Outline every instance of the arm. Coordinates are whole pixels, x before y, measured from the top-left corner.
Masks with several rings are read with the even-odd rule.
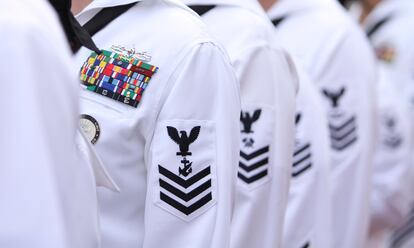
[[[242,105],[242,112],[252,116],[260,110],[260,117],[252,123],[251,129],[252,133],[247,133],[243,130],[246,125],[251,124],[242,121],[242,129],[240,143],[240,147],[242,154],[238,171],[239,176],[236,191],[235,209],[232,226],[231,247],[277,247],[281,245],[284,216],[287,202],[292,161],[294,133],[295,95],[296,74],[292,71],[288,60],[283,52],[259,43],[255,46],[248,48],[233,59],[235,69],[241,85]],[[265,153],[257,153],[265,148],[269,150]],[[263,165],[256,168],[263,161],[268,161]]]
[[[216,46],[210,43],[203,43],[194,47],[186,54],[170,79],[158,118],[150,149],[148,168],[148,185],[146,207],[145,234],[144,247],[163,247],[166,243],[170,247],[224,247],[228,245],[234,195],[233,191],[235,175],[235,169],[238,162],[239,147],[238,143],[239,129],[240,101],[237,83],[230,65]],[[176,129],[181,139],[177,143],[169,136],[167,126]],[[194,141],[185,138],[199,125],[199,134]]]
[[[384,72],[380,78],[378,96],[378,100],[380,117],[379,122],[379,139],[376,149],[373,172],[373,185],[371,197],[371,233],[393,228],[402,222],[403,218],[408,214],[412,200],[411,193],[412,185],[411,181],[412,169],[410,157],[411,145],[412,144],[410,120],[407,104],[400,98],[394,83],[389,82]]]
[[[339,97],[330,97],[323,96],[330,124],[332,153],[333,196],[334,238],[336,242],[333,246],[350,247],[362,247],[368,231],[369,211],[369,196],[371,184],[371,173],[376,133],[376,120],[377,116],[375,91],[376,74],[374,57],[366,41],[358,31],[344,33],[338,41],[331,54],[328,55],[318,81],[321,90],[326,90]],[[341,95],[343,87],[346,91]]]
[[[1,53],[6,59],[0,60],[0,70],[2,75],[10,75],[1,79],[4,93],[0,99],[1,110],[0,149],[1,153],[0,160],[0,217],[3,223],[0,228],[0,247],[28,247],[40,248],[49,247],[77,247],[81,244],[93,247],[92,243],[82,243],[83,239],[73,230],[81,230],[78,217],[82,210],[83,205],[76,202],[86,190],[79,191],[75,185],[83,182],[85,171],[78,171],[75,147],[75,128],[77,121],[77,93],[76,72],[71,70],[69,51],[57,24],[57,20],[50,18],[47,31],[42,25],[41,18],[23,15],[16,21],[12,21],[0,26],[0,35],[2,39]],[[42,13],[48,17],[48,13]]]

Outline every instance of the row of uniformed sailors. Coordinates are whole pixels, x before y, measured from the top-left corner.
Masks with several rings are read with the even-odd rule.
[[[77,19],[92,36],[93,42],[69,14],[70,1],[49,1],[58,11],[66,34],[76,54],[73,62],[52,8],[43,0],[22,0],[0,2],[0,54],[8,58],[0,61],[1,75],[15,75],[1,79],[5,94],[0,98],[2,122],[1,126],[0,247],[103,248],[167,247],[302,248],[412,247],[414,224],[409,214],[413,196],[412,138],[414,93],[411,44],[414,4],[409,0],[365,0],[349,3],[350,15],[334,0],[181,0],[82,0],[73,0],[72,7]],[[98,73],[113,68],[88,63],[92,50],[118,58],[108,63],[128,69],[128,58],[143,60],[149,69],[146,86],[132,85],[139,88],[138,101],[131,104],[129,97],[115,97],[114,87],[106,87]],[[76,75],[87,69],[97,80],[86,80],[87,74],[80,77],[83,85],[78,102]],[[17,88],[24,89],[25,95],[17,98],[13,93]],[[82,131],[75,131],[80,114]],[[77,52],[76,43],[86,46]],[[351,16],[361,23],[365,34]]]

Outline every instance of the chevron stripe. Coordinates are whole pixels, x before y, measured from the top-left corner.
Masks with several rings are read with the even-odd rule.
[[[341,151],[348,147],[357,141],[359,139],[355,136],[353,136],[350,140],[345,142],[343,141],[336,141],[332,140],[331,144],[331,148],[335,150]]]
[[[250,172],[259,168],[267,164],[268,164],[269,161],[268,158],[264,158],[266,159],[261,160],[258,162],[248,166],[241,162],[239,162],[239,167],[245,171],[248,172]]]
[[[211,170],[209,166],[196,174],[190,178],[186,179],[184,179],[178,176],[166,169],[160,165],[158,165],[159,167],[159,173],[164,176],[181,186],[187,189],[189,187],[196,183],[205,177],[211,174]]]
[[[355,116],[354,116],[344,123],[339,125],[340,126],[336,125],[335,125],[331,123],[329,125],[330,130],[333,131],[340,131],[347,126],[353,123],[355,123],[356,119]]]
[[[356,132],[356,126],[353,127],[349,130],[342,134],[337,133],[332,131],[330,135],[331,139],[335,140],[340,141],[344,139],[350,135]]]
[[[401,145],[402,141],[401,137],[399,136],[392,136],[394,137],[389,137],[385,139],[385,144],[390,147],[392,148],[396,148]]]
[[[193,190],[187,193],[184,192],[178,189],[165,181],[161,179],[159,180],[160,184],[160,187],[164,189],[183,200],[187,202],[193,199],[211,187],[211,179],[210,179],[199,186]]]
[[[238,174],[238,178],[245,182],[245,183],[250,184],[268,175],[268,173],[267,169],[251,177],[247,177],[242,174],[239,171]]]
[[[346,132],[350,129],[357,126],[356,122],[354,121],[350,122],[348,122],[344,124],[336,124],[336,126],[332,123],[334,122],[330,122],[330,129],[329,127],[330,132],[335,133],[341,133]]]
[[[247,162],[253,159],[265,154],[269,152],[269,146],[266,146],[253,152],[249,154],[245,153],[241,150],[240,153],[241,158],[245,159],[247,161],[245,162],[240,161],[239,163],[239,167],[240,169],[238,173],[238,178],[248,184],[250,184],[259,180],[263,178],[268,175],[268,171],[267,166],[269,162],[269,158],[267,157],[263,158],[263,157],[259,160],[251,164]],[[263,170],[261,170],[261,168],[266,168]],[[256,170],[257,171],[260,170],[260,172],[255,172]],[[250,173],[250,176],[249,174],[245,173]]]
[[[312,167],[312,163],[311,159],[312,155],[310,149],[312,144],[308,143],[296,149],[293,155],[293,156],[294,161],[293,162],[292,177],[296,177],[308,170]]]
[[[211,192],[193,204],[189,206],[185,206],[182,204],[171,198],[162,192],[160,192],[160,199],[169,205],[173,207],[188,216],[212,200],[212,194]]]
[[[265,147],[260,149],[250,154],[247,154],[242,151],[240,151],[240,156],[246,160],[248,161],[261,155],[265,153],[269,152],[269,146],[267,146]]]
[[[310,163],[303,167],[297,171],[292,172],[292,177],[296,177],[308,170],[312,167],[312,163],[310,161]]]
[[[305,145],[294,152],[294,157],[298,155],[304,151],[310,148],[310,143],[309,143]]]
[[[299,160],[293,163],[293,167],[297,167],[299,165],[303,162],[310,159],[311,158],[311,154],[310,153],[306,155]]]

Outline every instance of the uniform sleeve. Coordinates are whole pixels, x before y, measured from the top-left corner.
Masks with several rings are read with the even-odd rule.
[[[256,46],[244,50],[232,59],[241,87],[242,107],[240,137],[240,158],[237,175],[238,175],[236,191],[235,210],[233,217],[231,232],[231,247],[239,248],[248,247],[279,247],[281,243],[284,217],[289,186],[293,150],[294,130],[295,96],[296,76],[290,67],[284,53],[280,50],[276,50],[258,42]]]
[[[330,157],[329,137],[327,125],[327,119],[320,95],[313,83],[299,66],[298,69],[300,81],[300,88],[296,102],[296,124],[295,143],[293,155],[291,183],[285,221],[283,241],[284,239],[283,247],[290,248],[304,247],[309,246],[321,248],[327,248],[331,247],[331,223],[330,212],[331,210]]]
[[[221,51],[213,43],[202,43],[189,50],[171,77],[163,95],[161,110],[159,114],[150,148],[148,184],[146,208],[144,247],[175,247],[224,247],[228,246],[234,194],[235,169],[238,163],[239,145],[239,129],[240,103],[239,90],[235,76],[230,64]]]
[[[399,97],[394,85],[389,81],[385,73],[382,73],[380,85],[378,93],[379,117],[379,139],[377,143],[373,171],[373,182],[371,198],[371,217],[370,232],[374,234],[379,231],[391,229],[397,226],[409,212],[411,203],[412,181],[413,171],[410,156],[410,149],[412,141],[412,132],[410,124],[410,119],[407,104]]]
[[[80,189],[84,184],[85,175],[90,172],[77,165],[75,145],[75,130],[77,115],[77,85],[74,71],[70,70],[70,55],[62,34],[56,25],[51,22],[44,25],[51,28],[46,31],[37,19],[23,16],[18,20],[0,26],[1,45],[0,52],[3,58],[0,62],[1,82],[3,92],[0,102],[1,127],[0,132],[0,203],[0,247],[27,248],[64,247],[96,247],[94,242],[82,243],[93,234],[84,229],[84,225],[89,225],[88,219],[78,220],[85,215],[81,211],[86,199],[85,194],[90,193],[89,188]]]
[[[377,130],[375,125],[377,117],[375,91],[376,74],[374,57],[367,42],[358,31],[347,32],[336,42],[334,47],[326,48],[328,56],[324,68],[320,68],[319,83],[328,115],[332,156],[333,195],[334,238],[338,243],[333,246],[350,247],[362,247],[368,231],[369,211],[369,196],[371,184],[371,173],[376,134]]]

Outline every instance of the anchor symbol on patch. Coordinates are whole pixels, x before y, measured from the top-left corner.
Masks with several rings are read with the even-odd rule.
[[[182,131],[178,132],[178,131],[175,127],[167,126],[167,128],[168,134],[173,141],[179,145],[179,149],[180,151],[176,153],[177,156],[181,156],[183,160],[179,161],[184,165],[181,167],[179,167],[179,175],[183,175],[185,177],[192,173],[192,162],[190,162],[187,158],[187,156],[191,156],[192,154],[189,150],[190,144],[191,144],[198,138],[200,131],[201,127],[199,126],[193,127],[189,135],[188,135],[186,131]]]
[[[191,172],[192,174],[192,162],[191,162],[184,157],[182,161],[181,159],[181,163],[183,164],[183,167],[180,167],[179,170],[179,175],[184,175],[182,176],[187,177]]]

